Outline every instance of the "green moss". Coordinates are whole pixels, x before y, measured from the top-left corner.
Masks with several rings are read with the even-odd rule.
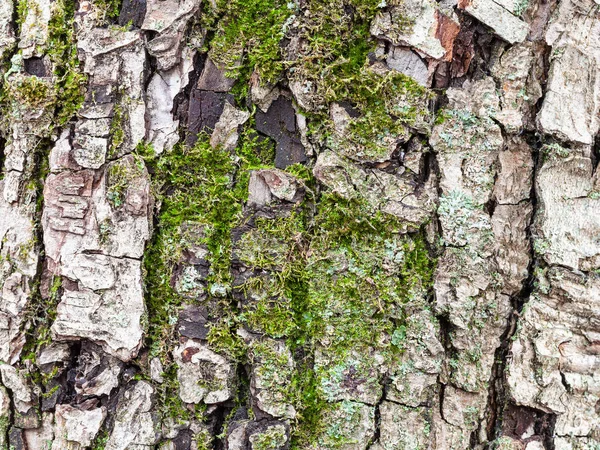
[[[401,225],[395,218],[378,215],[365,214],[363,205],[357,201],[348,201],[329,194],[319,204],[320,212],[315,219],[321,233],[312,242],[309,252],[311,256],[308,261],[309,299],[313,313],[311,317],[311,335],[316,339],[325,339],[341,354],[353,349],[357,350],[366,345],[379,346],[381,335],[393,335],[394,325],[388,318],[403,319],[403,303],[426,297],[431,286],[434,266],[422,238],[405,238],[393,230]]]
[[[376,41],[370,34],[370,24],[379,10],[380,1],[371,0],[319,0],[308,3],[302,27],[299,32],[305,43],[296,59],[289,63],[288,77],[301,85],[307,96],[303,101],[312,112],[312,130],[319,136],[324,136],[328,146],[333,149],[356,148],[365,158],[378,160],[407,133],[406,126],[422,126],[429,121],[428,102],[432,94],[409,77],[394,71],[384,75],[369,68],[367,57],[375,48]],[[333,127],[328,108],[332,102],[343,102],[352,106],[356,115],[349,120],[348,129],[341,133]]]
[[[103,21],[111,21],[116,19],[119,17],[122,4],[122,0],[95,0],[94,5],[99,11]]]
[[[21,359],[25,360],[28,359],[35,362],[37,354],[42,347],[52,342],[50,328],[56,318],[57,308],[62,292],[62,278],[57,276],[52,278],[52,283],[49,290],[47,298],[42,298],[39,289],[39,285],[32,286],[32,291],[36,293],[29,304],[29,308],[26,313],[27,317],[27,322],[31,323],[31,327],[27,330],[26,343],[23,350]]]
[[[109,158],[116,156],[121,145],[124,141],[125,137],[124,126],[124,122],[126,119],[126,112],[121,104],[117,103],[114,108],[113,115],[111,120],[110,133],[110,142],[109,146],[108,153]]]
[[[206,430],[202,430],[194,435],[194,439],[196,443],[196,450],[211,450],[214,448],[213,443],[213,438],[211,434]]]
[[[71,119],[75,113],[81,106],[84,100],[84,89],[88,78],[80,69],[80,64],[77,54],[76,36],[74,26],[75,0],[56,0],[49,24],[48,55],[53,63],[55,80],[56,100],[55,124],[61,126]]]
[[[302,52],[294,63],[293,78],[309,84],[316,92],[315,96],[326,104],[334,100],[347,97],[353,83],[359,81],[359,74],[366,61],[367,54],[374,49],[375,41],[370,35],[369,26],[378,10],[379,0],[316,0],[309,3],[303,18],[303,25],[300,30],[300,36],[306,42]]]
[[[251,329],[275,338],[284,338],[292,351],[301,350],[302,354],[312,354],[317,346],[328,355],[332,367],[315,367],[310,358],[299,359],[290,382],[280,394],[295,406],[299,416],[298,425],[292,432],[293,448],[306,448],[318,438],[324,430],[323,415],[327,408],[327,399],[334,400],[337,395],[332,390],[337,372],[343,378],[347,372],[358,371],[371,378],[368,361],[352,363],[351,351],[369,355],[373,348],[389,362],[401,351],[406,329],[402,324],[404,317],[404,304],[426,304],[433,280],[435,262],[430,256],[422,236],[418,235],[406,237],[400,234],[403,224],[395,217],[373,212],[367,203],[357,200],[346,200],[334,194],[324,193],[317,203],[317,213],[313,215],[311,206],[314,200],[309,191],[307,200],[282,217],[273,219],[259,218],[254,223],[255,227],[239,240],[234,250],[241,261],[248,267],[260,270],[261,275],[250,278],[242,287],[250,305],[237,319]],[[305,175],[307,187],[312,183],[309,174],[295,167],[292,171]]]
[[[551,143],[543,145],[541,151],[543,157],[543,161],[552,160],[564,159],[568,157],[571,153],[569,149],[564,147],[557,143]]]
[[[334,149],[341,148],[341,150],[351,149],[354,153],[359,152],[362,157],[376,160],[389,154],[395,147],[398,141],[405,139],[408,134],[407,126],[418,126],[429,121],[428,101],[432,96],[431,92],[406,75],[394,72],[390,72],[385,75],[380,75],[365,67],[359,74],[359,80],[350,84],[335,100],[348,102],[361,114],[357,117],[349,120],[348,129],[341,138],[333,128],[333,123],[327,120],[329,131],[329,147]]]
[[[524,16],[523,15],[529,7],[529,0],[515,0],[514,3],[513,10],[514,14],[520,17]]]
[[[17,35],[20,35],[22,25],[26,18],[29,7],[29,3],[28,0],[19,0],[16,5],[16,23],[18,31]]]
[[[226,355],[235,360],[240,361],[246,355],[246,346],[242,339],[235,333],[234,326],[238,323],[230,318],[225,317],[215,323],[211,324],[207,338],[208,343],[215,351]]]
[[[16,79],[14,83],[11,83],[11,91],[12,97],[21,107],[30,108],[44,108],[53,103],[54,99],[54,92],[50,83],[35,76],[24,76]]]
[[[109,437],[109,433],[107,429],[103,427],[100,431],[96,436],[92,444],[91,448],[95,450],[104,450],[108,441]]]
[[[143,164],[131,163],[127,160],[120,159],[111,164],[107,171],[107,187],[106,198],[114,209],[120,208],[124,202],[127,190],[139,178],[143,175]],[[105,223],[101,225],[101,238],[103,232],[110,224]],[[138,161],[141,161],[141,157]],[[102,228],[104,225],[104,230]]]
[[[256,70],[262,83],[275,83],[279,78],[283,68],[281,49],[279,44],[285,33],[285,23],[293,15],[296,8],[295,3],[284,0],[217,0],[215,9],[207,1],[203,21],[205,26],[214,29],[214,36],[210,44],[210,56],[214,62],[228,70],[228,76],[235,78],[242,77],[243,85],[247,83],[252,72]],[[216,23],[217,16],[221,19]]]

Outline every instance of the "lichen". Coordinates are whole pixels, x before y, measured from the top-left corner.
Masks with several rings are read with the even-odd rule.
[[[276,426],[271,426],[261,433],[252,435],[250,439],[253,450],[277,450],[283,447],[287,441],[287,437],[285,429],[281,424]]]

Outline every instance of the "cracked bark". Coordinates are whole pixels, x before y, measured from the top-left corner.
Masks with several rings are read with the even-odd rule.
[[[62,2],[0,0],[0,54],[3,80],[0,165],[0,449],[192,449],[255,450],[320,449],[369,450],[418,449],[580,450],[600,447],[600,327],[598,133],[600,126],[600,8],[591,1],[534,2],[405,0],[388,5],[356,0],[233,2],[228,6],[188,1]]]

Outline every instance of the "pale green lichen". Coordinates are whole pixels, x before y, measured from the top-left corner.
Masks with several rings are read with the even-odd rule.
[[[252,446],[252,450],[277,450],[283,448],[287,441],[287,436],[285,428],[283,425],[270,426],[263,432],[251,435],[250,440]]]

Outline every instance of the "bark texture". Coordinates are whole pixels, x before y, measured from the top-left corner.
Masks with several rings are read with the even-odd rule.
[[[31,450],[294,450],[600,450],[600,180],[598,175],[600,116],[600,4],[593,0],[121,0],[0,0],[0,166],[0,449]]]

